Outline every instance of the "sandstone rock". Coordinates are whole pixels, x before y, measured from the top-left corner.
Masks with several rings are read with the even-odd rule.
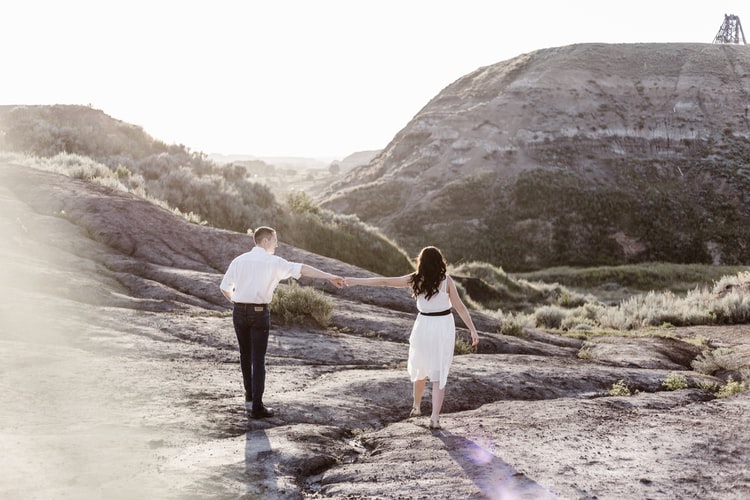
[[[677,339],[601,339],[594,359],[579,359],[580,342],[529,329],[525,338],[500,336],[492,319],[475,312],[482,342],[477,353],[456,357],[451,371],[440,432],[427,429],[427,417],[408,418],[412,390],[405,371],[408,333],[414,318],[413,303],[405,290],[355,288],[324,291],[336,305],[331,326],[273,323],[268,355],[267,403],[278,411],[274,418],[249,420],[244,409],[237,349],[228,309],[217,288],[225,265],[248,246],[248,236],[193,225],[128,194],[33,169],[0,165],[0,273],[0,397],[1,497],[10,499],[35,497],[108,498],[604,498],[743,498],[750,494],[747,433],[749,393],[717,401],[696,387],[700,382],[720,380],[691,371],[684,365],[693,351]],[[738,349],[747,344],[747,326],[675,329],[676,338],[701,336]],[[283,245],[279,253],[343,274],[367,274],[348,265]],[[660,383],[672,370],[682,370],[690,388],[666,393]],[[609,397],[611,385],[622,378],[641,392],[632,397]],[[430,412],[429,386],[422,405],[423,414]]]

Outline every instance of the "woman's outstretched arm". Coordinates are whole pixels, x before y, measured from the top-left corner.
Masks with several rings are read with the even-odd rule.
[[[346,277],[345,282],[347,286],[386,286],[400,288],[408,287],[410,284],[412,275],[405,275],[398,277],[384,277],[362,278]]]

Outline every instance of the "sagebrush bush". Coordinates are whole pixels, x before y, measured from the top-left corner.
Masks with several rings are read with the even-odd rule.
[[[306,195],[297,194],[288,197],[289,214],[284,223],[279,229],[288,243],[315,253],[356,265],[382,275],[390,276],[407,274],[413,270],[413,265],[404,251],[375,228],[364,223],[355,215],[342,215],[316,206]]]
[[[609,392],[609,396],[631,396],[632,392],[628,386],[623,380],[619,380],[619,381],[613,384]]]
[[[663,380],[661,386],[667,389],[667,390],[672,391],[687,388],[688,386],[686,378],[684,375],[677,372],[671,372],[664,381]]]
[[[561,325],[561,330],[590,330],[596,327],[597,325],[596,321],[585,317],[574,315],[568,315],[562,320]]]
[[[691,363],[691,367],[698,372],[711,375],[721,371],[733,371],[740,368],[740,362],[732,349],[725,347],[720,347],[712,350],[705,350],[698,355]]]
[[[504,321],[499,328],[499,333],[504,335],[517,337],[521,337],[525,335],[524,326],[523,324],[518,322],[512,321]]]
[[[500,325],[497,331],[501,334],[510,336],[521,337],[525,336],[525,328],[535,326],[535,318],[531,315],[520,313],[510,313],[505,315],[500,314],[495,316],[500,320]]]
[[[472,353],[475,350],[471,343],[456,336],[454,347],[454,355],[463,355]]]
[[[303,322],[306,316],[312,317],[320,326],[325,327],[329,325],[333,309],[333,302],[321,292],[313,288],[299,285],[293,281],[290,285],[278,287],[273,297],[270,307],[274,314],[285,322]]]
[[[711,305],[709,313],[713,322],[720,324],[734,324],[750,322],[750,294],[747,288],[749,280],[748,279],[749,273],[740,273],[744,281],[744,285],[738,285],[728,289],[728,292],[716,298]]]
[[[715,266],[699,264],[685,264],[662,262],[648,262],[648,263],[611,266],[573,267],[565,266],[548,268],[537,271],[517,274],[518,278],[534,281],[541,281],[549,283],[557,282],[565,286],[588,289],[596,288],[601,286],[633,289],[644,292],[651,290],[669,290],[675,293],[685,293],[698,287],[711,287],[715,281],[745,270],[745,266]]]
[[[566,311],[562,308],[558,306],[543,306],[535,311],[534,315],[536,319],[536,326],[539,326],[552,329],[560,329],[563,320],[566,316]]]
[[[577,357],[580,359],[588,360],[593,359],[593,354],[590,346],[585,344],[579,349],[577,353]]]
[[[582,294],[565,289],[560,292],[561,293],[557,296],[556,303],[562,307],[569,308],[573,308],[582,306],[588,302],[592,301],[593,297]]]
[[[717,398],[724,398],[745,391],[747,387],[744,381],[734,381],[732,377],[730,376],[725,384],[720,387],[716,394]]]

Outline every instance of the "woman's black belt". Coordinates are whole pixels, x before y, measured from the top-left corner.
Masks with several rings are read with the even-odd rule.
[[[436,312],[421,312],[420,310],[419,314],[426,316],[443,316],[451,314],[451,309],[447,309],[447,310]]]

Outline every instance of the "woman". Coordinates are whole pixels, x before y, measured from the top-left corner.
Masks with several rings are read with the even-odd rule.
[[[476,346],[479,342],[476,329],[465,305],[459,296],[454,281],[446,273],[446,262],[440,250],[432,245],[422,249],[418,257],[416,272],[400,277],[358,278],[345,278],[347,286],[361,285],[397,287],[401,288],[410,287],[416,300],[419,313],[413,326],[409,341],[410,345],[407,370],[413,383],[413,404],[410,417],[421,416],[421,401],[427,378],[432,382],[432,412],[429,425],[430,429],[440,429],[439,416],[443,402],[448,373],[452,362],[455,342],[455,322],[450,308],[454,308],[471,332],[472,346]]]

